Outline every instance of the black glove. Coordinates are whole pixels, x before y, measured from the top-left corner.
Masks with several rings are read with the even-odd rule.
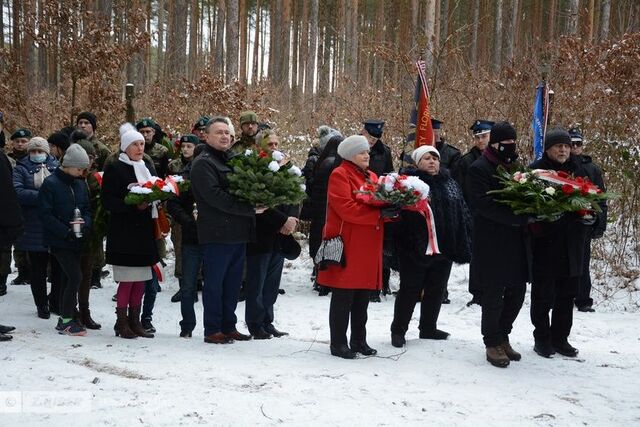
[[[401,209],[399,206],[395,205],[390,205],[390,206],[382,208],[380,211],[380,216],[383,218],[387,218],[394,219],[398,217],[399,217]]]

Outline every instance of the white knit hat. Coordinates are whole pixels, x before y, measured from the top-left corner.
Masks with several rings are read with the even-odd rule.
[[[417,165],[423,156],[427,153],[431,153],[435,155],[440,159],[440,154],[438,150],[434,146],[428,145],[423,145],[413,150],[411,157],[415,164]]]
[[[347,160],[351,160],[358,154],[364,151],[369,151],[370,147],[368,141],[364,136],[360,135],[353,135],[344,139],[338,146],[337,152],[343,159]]]
[[[139,141],[144,141],[144,136],[136,130],[136,128],[130,123],[125,123],[119,127],[120,139],[120,150],[125,152],[128,147],[134,142]]]
[[[49,144],[47,140],[41,137],[34,137],[29,140],[29,141],[27,145],[27,152],[31,152],[33,150],[39,150],[43,151],[47,154],[50,154],[50,148]]]

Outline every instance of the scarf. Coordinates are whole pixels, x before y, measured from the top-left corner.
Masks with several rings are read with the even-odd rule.
[[[133,161],[130,159],[126,153],[120,153],[119,160],[128,165],[132,166],[137,180],[139,184],[143,184],[150,181],[154,182],[160,178],[152,176],[150,172],[146,166],[143,160]],[[151,205],[152,218],[158,218],[158,212],[157,205],[160,203],[157,201],[153,201]]]
[[[46,178],[51,175],[50,171],[47,167],[46,163],[42,163],[39,168],[37,172],[35,172],[34,177],[34,188],[39,189]]]

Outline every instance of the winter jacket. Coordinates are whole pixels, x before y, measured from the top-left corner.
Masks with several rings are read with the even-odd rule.
[[[198,239],[201,244],[214,243],[245,243],[251,241],[255,238],[255,211],[253,206],[241,201],[229,193],[226,175],[232,171],[231,167],[227,165],[228,156],[226,152],[219,151],[207,145],[192,163],[191,178],[191,188],[197,204],[198,214],[197,223]]]
[[[81,179],[77,179],[67,174],[59,167],[52,175],[46,178],[38,194],[38,208],[43,227],[43,245],[50,248],[59,248],[75,250],[79,251],[83,249],[86,239],[90,237],[92,222],[87,184]],[[74,211],[77,207],[85,223],[82,227],[83,239],[76,239],[70,223],[74,217]]]
[[[107,229],[106,260],[107,264],[134,267],[154,266],[159,260],[158,252],[155,240],[154,225],[150,207],[140,211],[136,206],[125,204],[124,200],[129,191],[127,187],[131,184],[137,182],[133,167],[121,161],[117,161],[113,163],[108,163],[103,176],[102,191],[102,200],[103,206],[109,213]],[[146,166],[152,171],[154,167],[149,163],[145,162]]]
[[[184,158],[181,154],[178,158],[172,160],[168,165],[168,174],[173,175],[182,175],[187,165],[191,163],[191,161]]]
[[[167,209],[173,220],[179,224],[181,228],[182,244],[195,245],[199,244],[196,220],[193,214],[195,201],[191,187],[187,191],[182,191],[178,197],[167,200]],[[183,172],[183,177],[190,180],[192,162],[190,161]]]
[[[462,195],[462,191],[446,169],[441,169],[437,175],[432,175],[416,169],[407,172],[407,174],[417,176],[430,186],[429,204],[432,210],[435,224],[435,230],[440,251],[445,257],[454,262],[461,264],[470,262],[471,256],[471,236],[472,222],[471,215]],[[427,263],[432,256],[425,255],[429,236],[427,230],[425,217],[419,212],[405,210],[401,211],[401,221],[393,223],[394,227],[393,235],[398,248],[402,252],[420,255],[416,257]]]
[[[337,151],[327,155],[320,165],[317,165],[313,173],[313,187],[311,201],[311,210],[310,217],[311,221],[309,239],[309,252],[311,257],[314,257],[322,240],[322,234],[325,223],[326,216],[327,194],[327,189],[330,176],[332,172],[339,164],[341,160],[337,155]]]
[[[23,231],[24,221],[21,209],[12,180],[12,171],[7,157],[0,149],[0,199],[3,205],[0,211],[0,248],[12,245]]]
[[[391,152],[390,148],[379,139],[378,139],[374,145],[370,148],[370,153],[369,170],[373,172],[378,176],[389,173],[394,171],[394,169]]]
[[[582,275],[584,259],[584,247],[588,242],[587,237],[593,227],[582,224],[578,215],[574,213],[566,213],[559,220],[552,222],[539,222],[531,225],[533,237],[533,281],[545,278],[576,277]],[[566,172],[576,177],[585,177],[587,173],[577,158],[572,157],[562,164],[553,161],[544,153],[542,158],[530,164],[532,169],[547,169]]]
[[[473,163],[469,169],[466,182],[469,205],[473,216],[471,279],[477,283],[479,288],[483,288],[491,286],[513,286],[523,284],[530,280],[530,245],[526,230],[526,226],[529,220],[528,215],[515,215],[509,207],[496,201],[494,195],[487,194],[488,191],[503,188],[496,176],[499,163],[491,148],[487,148],[481,157]]]
[[[168,149],[164,146],[158,143],[152,141],[150,144],[145,144],[144,152],[152,159],[157,176],[164,179],[167,175],[169,160],[169,153]]]
[[[455,166],[455,169],[451,171],[453,177],[457,182],[462,190],[466,201],[468,201],[468,196],[465,191],[466,187],[466,179],[468,171],[471,166],[476,160],[482,156],[482,151],[474,146],[471,150],[462,156]]]
[[[460,150],[455,147],[448,144],[442,138],[440,142],[436,143],[436,147],[440,154],[440,166],[448,169],[451,171],[455,170],[456,167],[462,156]]]
[[[303,202],[300,218],[304,220],[311,220],[312,211],[312,205],[314,174],[314,169],[315,171],[317,161],[321,153],[320,147],[312,146],[308,153],[307,159],[303,168],[302,172],[305,182],[307,198]]]
[[[244,153],[246,149],[256,149],[255,135],[253,136],[248,136],[244,134],[241,134],[240,138],[234,143],[230,150],[231,153],[236,154],[240,154]]]
[[[606,190],[601,169],[597,165],[592,162],[591,156],[585,155],[580,155],[575,158],[581,165],[589,179],[603,191],[607,191]],[[606,201],[604,201],[599,204],[602,211],[597,214],[597,220],[588,236],[590,238],[600,238],[606,230],[608,214],[608,207]]]
[[[372,171],[364,172],[351,161],[344,161],[330,174],[327,198],[327,218],[323,234],[323,239],[329,239],[340,235],[344,243],[345,267],[338,265],[331,265],[318,273],[318,283],[330,287],[348,289],[361,289],[380,290],[382,283],[382,266],[383,222],[380,216],[380,209],[363,203],[356,199],[354,192],[360,189],[367,179],[376,181],[377,177]]]
[[[280,250],[280,236],[284,236],[278,232],[287,220],[289,216],[296,216],[297,212],[297,207],[291,206],[282,206],[276,208],[268,209],[261,214],[256,215],[256,237],[254,242],[247,243],[247,256],[259,255],[275,251]]]
[[[53,156],[48,155],[47,160],[43,163],[36,163],[31,161],[28,155],[20,159],[17,163],[16,167],[13,171],[13,182],[23,214],[25,222],[25,229],[23,235],[16,241],[15,246],[18,250],[38,252],[46,252],[47,250],[43,244],[42,239],[43,229],[38,210],[38,195],[39,189],[35,189],[34,178],[34,174],[39,171],[41,167],[46,167],[51,174],[58,167],[59,163]]]
[[[98,171],[103,171],[106,167],[105,163],[107,159],[111,154],[111,150],[102,142],[94,134],[89,140],[92,144],[95,150],[96,154],[96,158],[93,163],[92,170],[93,172]]]

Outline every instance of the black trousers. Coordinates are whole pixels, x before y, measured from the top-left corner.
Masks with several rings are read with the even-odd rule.
[[[331,340],[331,345],[336,346],[347,345],[347,339],[346,334],[350,317],[351,323],[351,330],[350,343],[366,343],[366,335],[367,311],[369,302],[370,290],[350,289],[344,289],[332,288],[329,316],[329,320]]]
[[[394,317],[391,326],[392,333],[402,335],[406,333],[416,304],[420,299],[420,294],[424,291],[421,303],[419,329],[424,332],[431,332],[436,330],[438,318],[444,294],[451,269],[452,262],[443,256],[439,255],[434,256],[426,263],[423,259],[419,262],[409,256],[402,254],[399,261],[400,273],[400,287],[394,304]]]
[[[490,347],[494,347],[500,345],[507,340],[512,328],[513,324],[519,313],[523,304],[526,291],[526,283],[508,286],[492,284],[485,286],[481,294],[481,305],[482,309],[481,330],[485,346]]]
[[[55,257],[50,254],[48,268],[48,276],[51,283],[50,291],[48,296],[49,306],[52,311],[57,313],[60,309],[60,297],[62,293],[62,282],[64,279],[64,274],[58,261]]]
[[[554,342],[562,342],[568,338],[572,326],[574,298],[577,292],[580,277],[566,277],[562,278],[544,278],[534,279],[531,291],[531,320],[534,327],[533,333],[535,340],[550,340]],[[548,314],[551,310],[551,320]]]
[[[56,248],[51,248],[51,255],[56,259],[59,264],[61,274],[60,278],[58,299],[59,303],[59,313],[62,318],[73,318],[75,313],[77,296],[83,276],[81,266],[81,253],[78,251]]]
[[[584,247],[584,256],[582,276],[580,278],[575,304],[578,307],[593,306],[593,300],[590,296],[592,285],[590,270],[591,248],[591,240],[588,240]]]
[[[29,273],[31,290],[34,299],[35,305],[39,307],[48,305],[47,294],[47,270],[49,258],[49,252],[36,252],[28,251],[27,255],[29,266]]]

